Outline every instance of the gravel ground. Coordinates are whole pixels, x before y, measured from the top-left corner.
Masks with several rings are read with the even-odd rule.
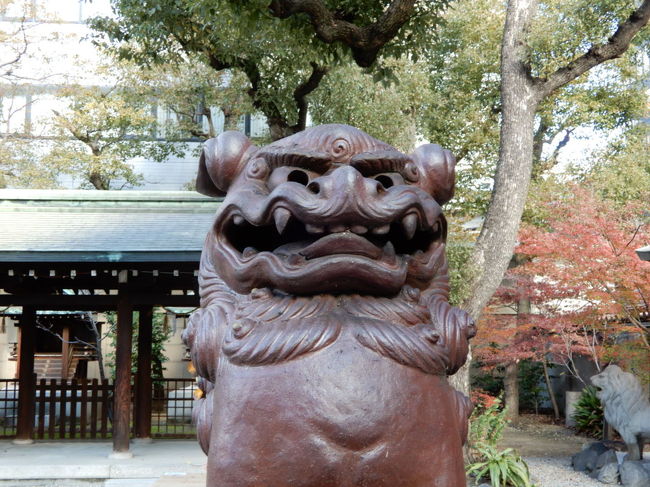
[[[581,472],[575,472],[571,466],[571,459],[567,457],[527,457],[524,459],[528,464],[532,480],[536,487],[602,487],[605,485]]]

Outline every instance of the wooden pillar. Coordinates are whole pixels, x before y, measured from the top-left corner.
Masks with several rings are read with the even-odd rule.
[[[131,358],[133,314],[133,308],[128,296],[121,296],[118,302],[117,320],[116,357],[116,373],[114,389],[113,432],[113,452],[111,456],[117,458],[128,458],[132,456],[129,450],[131,397]]]
[[[36,311],[34,307],[23,306],[22,315],[20,319],[20,339],[19,350],[20,358],[18,375],[19,383],[18,413],[17,424],[16,443],[31,443],[33,436],[35,404],[35,390],[36,382],[34,374],[34,339],[36,323]]]
[[[153,309],[150,307],[139,309],[138,342],[138,362],[136,384],[136,408],[135,412],[136,438],[143,440],[151,438],[152,387],[151,369],[152,357],[152,323]]]
[[[70,326],[67,322],[63,325],[62,336],[62,343],[61,366],[61,379],[67,379],[68,377],[70,361],[69,362],[70,348]]]

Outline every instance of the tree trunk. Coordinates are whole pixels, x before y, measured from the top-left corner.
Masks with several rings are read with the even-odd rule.
[[[519,362],[516,360],[506,365],[504,380],[505,396],[505,405],[508,410],[508,418],[515,424],[519,418]],[[517,327],[524,323],[530,313],[530,300],[524,296],[518,301],[516,322],[513,326]]]
[[[507,409],[507,418],[513,423],[517,423],[519,418],[519,387],[518,380],[519,364],[517,360],[506,364],[504,379],[505,405]]]
[[[552,405],[554,413],[554,417],[556,421],[560,421],[560,414],[558,405],[556,397],[551,384],[547,365],[546,360],[542,360],[545,381],[547,389]]]
[[[274,141],[294,134],[304,129],[304,127],[293,126],[289,126],[284,119],[268,118],[268,122],[271,139]]]
[[[533,157],[534,116],[538,105],[538,97],[533,87],[525,61],[527,53],[524,41],[536,4],[536,0],[512,0],[508,3],[501,55],[501,84],[502,118],[500,134],[500,150],[491,202],[470,263],[478,270],[472,284],[473,293],[462,307],[477,318],[499,285],[511,259],[529,186]]]
[[[491,201],[482,230],[469,263],[476,271],[471,287],[470,297],[460,306],[470,313],[477,321],[483,309],[500,284],[514,251],[520,221],[528,191],[532,167],[533,155],[534,118],[538,103],[538,98],[533,88],[525,62],[527,53],[524,40],[536,6],[536,0],[512,0],[508,4],[501,55],[501,84],[502,118],[500,133],[500,149]],[[468,363],[458,371],[452,382],[453,386],[468,385],[462,389],[466,394],[469,390],[469,358]]]
[[[100,190],[106,190],[110,189],[110,182],[105,179],[99,172],[94,172],[89,175],[88,179],[95,189]]]

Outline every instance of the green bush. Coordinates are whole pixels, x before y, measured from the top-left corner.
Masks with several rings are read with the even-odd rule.
[[[487,402],[477,405],[474,410],[470,419],[469,438],[470,449],[473,445],[486,444],[492,446],[496,446],[503,434],[503,430],[508,423],[506,416],[507,410],[502,405],[502,398],[500,396]]]
[[[470,461],[467,467],[467,473],[475,477],[477,485],[483,478],[489,478],[490,483],[495,487],[509,486],[520,487],[533,487],[529,477],[528,467],[521,457],[510,448],[499,450],[497,444],[502,437],[504,428],[508,423],[506,416],[507,410],[502,405],[502,398],[498,397],[487,401],[483,398],[482,404],[477,405],[470,420],[468,457]],[[475,397],[487,395],[479,394]]]
[[[575,410],[572,416],[576,424],[577,431],[588,436],[596,438],[602,437],[602,431],[604,415],[602,406],[600,401],[596,394],[597,390],[594,386],[586,386],[575,405]]]
[[[475,476],[477,486],[483,478],[489,478],[490,482],[493,487],[504,487],[508,486],[521,487],[534,487],[531,482],[527,465],[519,455],[515,453],[512,448],[501,450],[491,445],[483,444],[474,446],[483,459],[469,465],[467,469],[467,473]]]

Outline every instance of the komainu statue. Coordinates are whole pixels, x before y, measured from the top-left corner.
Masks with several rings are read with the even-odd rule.
[[[638,379],[633,374],[624,371],[616,365],[609,365],[604,371],[591,377],[591,382],[599,389],[597,394],[604,408],[605,419],[619,432],[627,447],[629,460],[642,460],[643,454],[644,442],[650,442],[650,402]]]
[[[205,195],[225,196],[205,243],[199,275],[201,308],[193,314],[184,336],[198,374],[201,393],[194,410],[200,444],[208,456],[208,487],[337,487],[341,486],[394,487],[465,487],[462,449],[470,410],[469,400],[449,386],[446,378],[464,364],[475,325],[467,314],[448,305],[449,284],[445,254],[446,222],[440,207],[454,195],[455,161],[450,152],[430,143],[407,155],[351,126],[324,124],[259,148],[238,132],[226,132],[206,143],[200,162],[196,188]]]

